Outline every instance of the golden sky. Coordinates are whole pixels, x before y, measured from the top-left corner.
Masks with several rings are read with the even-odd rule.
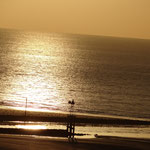
[[[150,39],[150,0],[0,0],[0,27],[5,28],[13,28],[42,31],[59,32],[71,33],[88,34],[114,36],[128,37],[145,38]]]

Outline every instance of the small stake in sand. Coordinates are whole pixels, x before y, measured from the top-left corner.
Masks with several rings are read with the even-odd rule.
[[[26,100],[25,109],[25,118],[24,123],[26,123],[26,119],[27,111],[27,98],[26,96]]]

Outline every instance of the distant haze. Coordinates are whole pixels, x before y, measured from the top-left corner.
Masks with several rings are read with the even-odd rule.
[[[31,30],[55,32],[76,33],[81,34],[104,35],[109,36],[132,37],[150,39],[150,0],[0,0],[0,28],[13,28]]]

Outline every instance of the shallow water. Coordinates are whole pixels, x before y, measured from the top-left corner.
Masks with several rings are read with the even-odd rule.
[[[92,126],[86,125],[88,126],[76,126],[75,129],[75,133],[80,134],[84,134],[82,135],[77,135],[74,137],[79,138],[96,138],[95,134],[96,135],[100,138],[104,136],[113,136],[124,137],[135,138],[139,138],[150,139],[150,127],[148,126],[116,126],[118,127],[112,126]],[[53,123],[48,123],[37,122],[39,123],[31,122],[13,122],[17,125],[0,125],[0,128],[24,129],[29,130],[47,129],[53,129],[62,130],[66,130],[66,126],[65,124]]]

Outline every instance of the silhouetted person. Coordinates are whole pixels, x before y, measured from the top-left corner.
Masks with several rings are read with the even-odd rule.
[[[68,101],[68,104],[74,105],[75,104],[74,99],[72,101]]]

